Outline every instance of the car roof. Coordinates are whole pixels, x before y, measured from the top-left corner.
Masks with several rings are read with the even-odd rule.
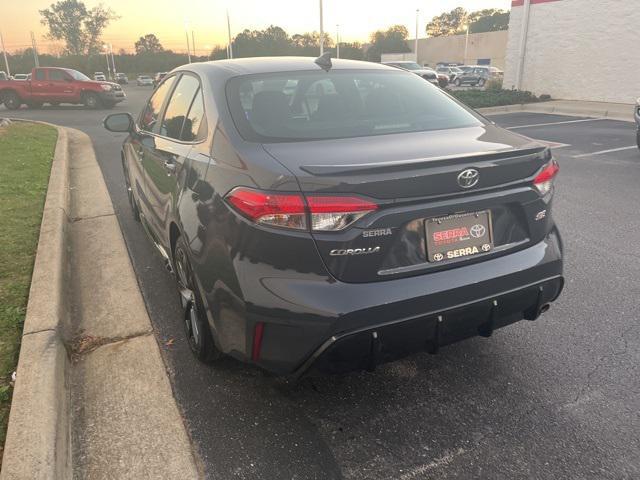
[[[252,74],[298,71],[318,71],[321,67],[314,63],[315,57],[253,57],[247,58],[194,63],[177,68],[176,71],[187,70],[195,72],[205,76],[212,75],[218,75],[229,77]],[[389,70],[394,68],[380,63],[341,59],[332,59],[332,70],[350,70],[354,69],[369,70]]]

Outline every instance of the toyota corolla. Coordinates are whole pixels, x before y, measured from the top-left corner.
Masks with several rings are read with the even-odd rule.
[[[129,133],[121,151],[124,175],[133,215],[141,220],[152,241],[176,277],[186,336],[195,357],[210,362],[226,354],[279,374],[299,375],[312,371],[330,372],[364,369],[419,351],[437,352],[440,347],[475,335],[490,336],[494,330],[523,319],[536,320],[560,294],[563,286],[562,242],[552,216],[552,199],[558,166],[549,149],[533,140],[502,129],[412,73],[374,63],[330,59],[328,55],[318,58],[255,58],[198,63],[174,69],[161,82],[138,117],[123,113],[111,114],[104,122],[108,130]]]

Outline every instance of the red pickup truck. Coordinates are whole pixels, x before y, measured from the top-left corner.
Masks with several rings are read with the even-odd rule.
[[[0,101],[9,109],[14,110],[25,104],[35,109],[46,103],[53,105],[58,105],[62,103],[75,104],[83,104],[89,108],[111,108],[126,97],[120,85],[110,82],[92,80],[80,72],[65,68],[43,67],[45,68],[33,68],[30,80],[24,81],[8,80],[0,81]]]

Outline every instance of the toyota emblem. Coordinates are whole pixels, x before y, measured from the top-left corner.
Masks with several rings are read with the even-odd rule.
[[[470,233],[472,237],[476,238],[480,238],[484,236],[486,232],[486,228],[483,225],[479,224],[474,224],[470,229]]]
[[[478,183],[479,179],[479,174],[478,170],[470,168],[472,169],[466,169],[459,173],[457,180],[458,184],[463,188],[470,188],[474,186]]]

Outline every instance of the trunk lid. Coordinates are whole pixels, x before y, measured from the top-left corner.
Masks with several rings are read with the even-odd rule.
[[[531,187],[531,180],[548,160],[543,145],[490,124],[481,126],[447,130],[316,141],[264,144],[265,150],[294,174],[304,194],[355,194],[377,202],[380,208],[344,230],[336,232],[312,232],[317,247],[329,270],[338,279],[349,282],[367,282],[418,274],[435,269],[450,268],[465,262],[474,261],[543,239],[546,222],[535,223],[532,212],[544,209],[544,202]],[[428,262],[425,223],[427,219],[481,211],[490,211],[494,249],[487,253],[438,263]],[[478,172],[477,184],[463,189],[457,177],[468,168]]]

